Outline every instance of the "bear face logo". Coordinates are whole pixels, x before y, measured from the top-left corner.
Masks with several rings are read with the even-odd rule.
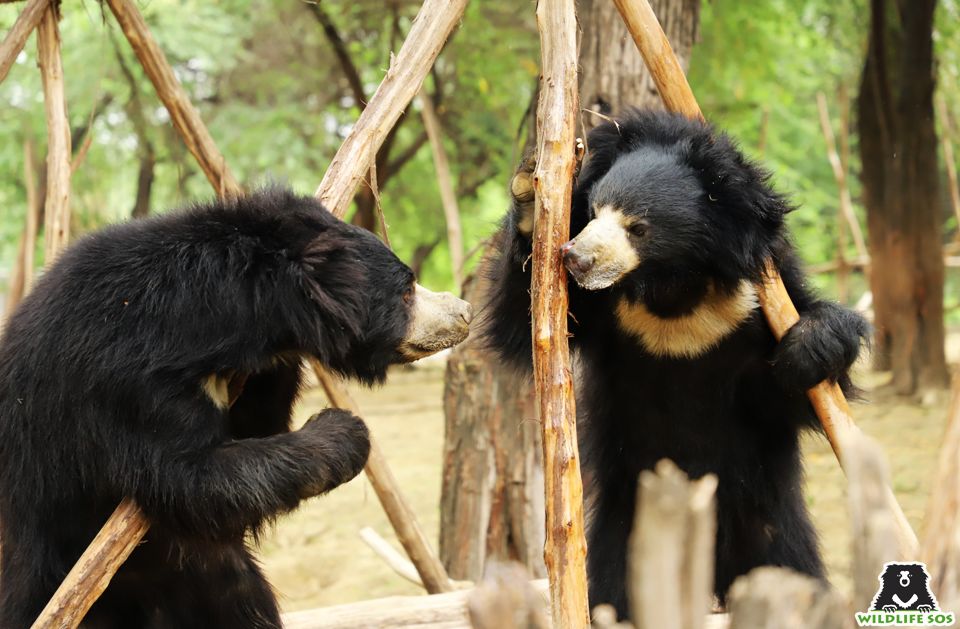
[[[922,612],[939,611],[939,605],[929,586],[929,576],[923,563],[909,563],[887,562],[879,577],[880,587],[871,604],[870,611],[900,612],[907,611],[918,611]]]

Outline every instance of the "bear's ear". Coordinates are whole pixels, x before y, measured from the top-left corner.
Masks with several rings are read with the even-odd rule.
[[[735,277],[747,277],[759,280],[768,259],[782,249],[785,237],[784,226],[785,214],[792,210],[786,199],[771,187],[768,173],[748,160],[725,134],[713,132],[689,136],[684,151],[686,161],[699,176],[707,201],[707,210],[722,232],[730,235],[730,252],[738,254],[729,258],[725,272]]]
[[[337,233],[327,232],[309,241],[300,254],[296,270],[303,288],[323,318],[347,332],[355,336],[360,334],[361,323],[365,318],[363,293],[368,281],[366,268],[353,243],[349,238],[338,237]]]

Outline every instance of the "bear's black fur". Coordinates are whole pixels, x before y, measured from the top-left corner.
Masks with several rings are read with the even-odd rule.
[[[0,349],[0,625],[5,629],[27,628],[123,496],[132,496],[149,517],[152,528],[85,620],[88,627],[280,627],[276,598],[244,544],[245,535],[309,497],[324,493],[357,475],[367,459],[369,443],[365,424],[345,410],[325,410],[296,432],[289,432],[291,407],[300,385],[300,356],[311,354],[339,373],[369,382],[383,380],[389,363],[404,362],[397,349],[409,325],[413,272],[370,233],[337,220],[315,200],[274,187],[233,202],[219,202],[110,227],[77,242],[48,270],[9,322]],[[231,408],[226,403],[226,380],[233,372],[251,373],[240,396]]]
[[[862,318],[833,303],[820,301],[809,291],[783,224],[790,205],[768,185],[768,175],[745,159],[730,139],[706,124],[671,114],[631,111],[617,121],[600,125],[588,135],[588,155],[574,187],[570,248],[600,208],[615,208],[631,251],[620,252],[640,263],[610,287],[589,292],[569,281],[571,342],[579,358],[577,393],[580,439],[591,508],[588,538],[588,564],[591,606],[611,602],[625,616],[626,543],[633,519],[638,473],[669,457],[694,478],[712,472],[719,476],[715,590],[722,601],[733,580],[758,565],[782,565],[822,578],[824,574],[816,537],[803,502],[799,431],[819,425],[804,391],[822,379],[838,380],[849,393],[848,371],[868,330]],[[492,346],[515,364],[528,368],[531,354],[530,275],[532,194],[523,167],[513,183],[514,204],[499,235],[499,257],[491,263],[491,295],[484,309],[485,333]],[[774,262],[802,318],[778,345],[754,299],[753,284],[761,280],[767,259]],[[694,315],[711,302],[722,325],[727,307],[744,309],[727,330],[714,333]],[[578,261],[565,258],[569,269],[579,270]]]
[[[884,571],[879,577],[880,587],[872,602],[870,610],[892,612],[915,611],[927,612],[939,610],[939,605],[929,587],[929,576],[922,564],[889,562],[885,564]]]

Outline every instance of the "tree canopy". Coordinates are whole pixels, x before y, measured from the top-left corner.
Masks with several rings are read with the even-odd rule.
[[[419,7],[417,0],[325,0],[321,3],[254,0],[153,0],[140,8],[234,172],[246,186],[281,180],[308,194],[314,190],[337,147],[361,109],[357,94],[372,95]],[[807,262],[824,262],[835,257],[838,196],[818,121],[816,93],[825,92],[835,127],[840,115],[839,89],[854,99],[862,67],[868,17],[866,0],[842,3],[819,0],[714,1],[703,3],[699,40],[692,52],[690,81],[707,117],[739,139],[748,153],[769,165],[779,188],[791,194],[802,210],[790,218],[800,248]],[[64,3],[61,24],[68,106],[78,167],[73,179],[74,234],[130,217],[137,194],[138,174],[147,148],[156,160],[149,209],[156,212],[211,195],[207,183],[167,121],[168,117],[111,16],[96,2]],[[471,3],[460,27],[442,53],[425,89],[437,106],[461,208],[466,250],[472,250],[493,231],[507,204],[506,184],[517,160],[525,117],[540,69],[533,5],[499,0]],[[416,104],[405,114],[389,152],[381,197],[393,247],[408,261],[418,249],[439,242],[422,269],[424,284],[449,288],[452,282],[440,198],[430,151]],[[24,143],[34,144],[38,176],[47,138],[33,36],[0,89],[0,205],[0,277],[13,258],[25,216]],[[956,120],[960,110],[960,2],[941,0],[936,21],[939,86]],[[0,30],[6,31],[15,20],[21,4],[0,4]],[[944,197],[944,236],[958,228]],[[862,219],[857,178],[850,176],[854,201]],[[857,150],[851,150],[851,173],[858,171]]]

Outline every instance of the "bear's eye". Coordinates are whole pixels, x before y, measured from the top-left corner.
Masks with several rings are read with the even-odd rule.
[[[404,302],[409,305],[413,304],[414,296],[414,287],[411,283],[405,290],[402,297]]]
[[[628,227],[628,231],[634,236],[641,237],[645,235],[649,226],[645,220],[639,220],[634,222]]]

